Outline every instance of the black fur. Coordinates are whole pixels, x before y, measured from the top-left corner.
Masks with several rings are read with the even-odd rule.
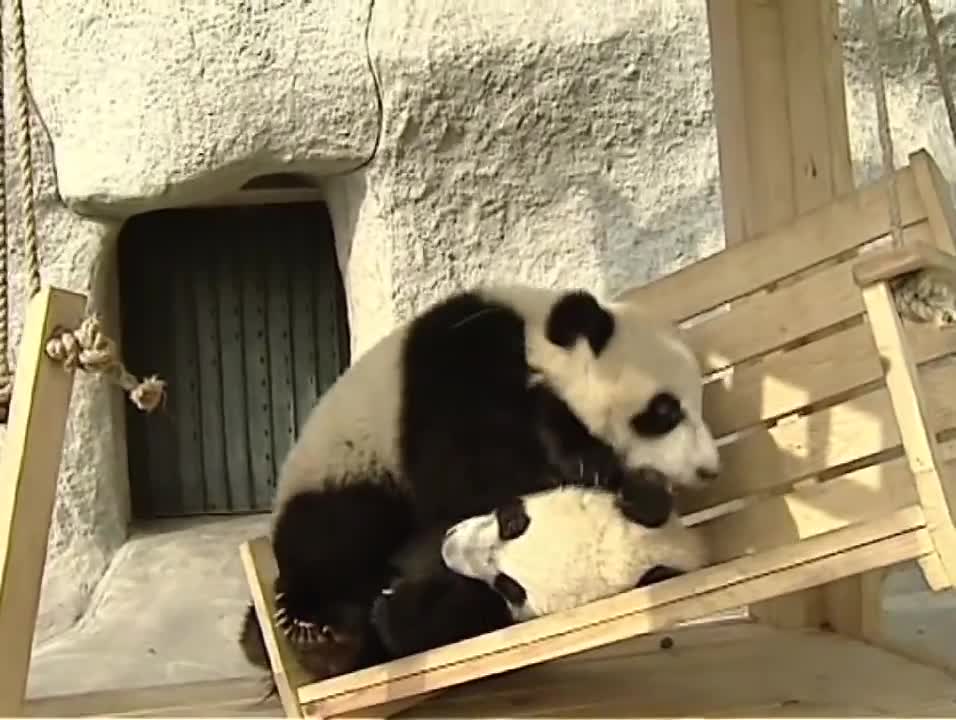
[[[331,492],[309,491],[289,499],[273,534],[273,547],[279,571],[276,587],[278,607],[284,609],[289,617],[321,625],[335,621],[327,616],[331,612],[339,615],[347,611],[335,608],[338,604],[368,603],[389,578],[388,556],[411,534],[413,527],[409,501],[392,482],[377,477],[374,482],[345,482]]]
[[[498,593],[513,605],[518,606],[523,605],[527,599],[527,594],[525,589],[521,584],[508,574],[499,572],[496,576],[493,582],[493,586]]]
[[[513,540],[521,536],[527,529],[531,522],[526,510],[524,502],[521,498],[514,498],[495,508],[495,513],[498,529],[499,538],[504,541]]]
[[[511,617],[501,597],[482,582],[447,571],[443,570],[424,580],[398,582],[392,594],[380,596],[373,607],[372,622],[384,646],[392,657],[400,657],[420,652],[505,627],[511,623]]]
[[[341,623],[342,619],[374,611],[376,626],[386,630],[393,648],[430,647],[458,640],[511,622],[504,608],[494,605],[495,593],[482,583],[438,577],[408,585],[377,601],[374,590],[387,584],[388,556],[422,529],[486,513],[516,496],[549,488],[556,484],[597,483],[612,490],[621,490],[638,523],[661,525],[670,513],[665,486],[629,475],[610,446],[593,437],[559,397],[542,385],[533,386],[525,353],[525,320],[514,310],[466,291],[438,304],[410,324],[401,361],[400,474],[406,495],[388,478],[348,477],[326,489],[292,499],[277,519],[274,542],[283,602],[289,616],[321,625]],[[570,293],[556,304],[548,321],[548,336],[563,346],[584,335],[598,354],[614,334],[613,319],[586,293]],[[405,631],[418,637],[399,637]]]
[[[620,495],[617,503],[620,510],[630,521],[649,528],[657,528],[665,524],[674,510],[675,500],[667,485],[668,478],[661,472],[649,467],[635,472],[629,472],[622,479],[620,485]]]
[[[682,571],[668,566],[659,565],[653,567],[643,574],[636,587],[645,587],[652,584],[680,576],[686,574]]]
[[[645,409],[632,418],[631,424],[635,432],[645,437],[659,437],[667,434],[679,425],[685,418],[685,413],[678,399],[671,392],[659,392],[648,403]]]
[[[556,303],[550,314],[546,328],[546,336],[550,342],[565,348],[570,348],[581,336],[586,337],[595,355],[600,355],[614,333],[614,317],[603,308],[591,294],[584,291],[574,291],[567,294]]]

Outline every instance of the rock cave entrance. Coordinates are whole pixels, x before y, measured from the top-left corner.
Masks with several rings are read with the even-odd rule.
[[[315,401],[350,362],[344,288],[336,258],[332,224],[326,207],[321,201],[285,202],[158,210],[134,216],[123,225],[118,242],[119,289],[124,353],[131,367],[157,373],[169,382],[166,406],[147,416],[127,404],[126,421],[132,519],[259,512],[270,509],[278,467]]]

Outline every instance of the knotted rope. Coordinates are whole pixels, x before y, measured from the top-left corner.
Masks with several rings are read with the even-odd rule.
[[[165,395],[165,382],[153,375],[140,381],[127,370],[119,358],[115,343],[101,332],[99,318],[94,314],[85,318],[76,330],[58,328],[46,344],[46,351],[49,357],[61,363],[65,369],[72,371],[78,368],[90,373],[106,376],[126,391],[131,401],[141,410],[151,412],[161,403]]]
[[[50,358],[61,363],[68,372],[79,369],[108,378],[128,393],[130,399],[139,409],[150,412],[163,401],[166,383],[154,375],[141,381],[127,371],[119,356],[115,343],[101,332],[99,318],[94,314],[86,318],[76,330],[58,329],[48,341],[45,349]],[[22,0],[13,0],[13,15],[14,31],[13,45],[17,158],[20,177],[19,194],[29,298],[39,294],[41,284],[34,196],[34,182],[24,20]],[[8,262],[8,237],[6,195],[4,84],[3,46],[0,40],[0,422],[6,421],[12,392],[12,380],[9,353]],[[0,9],[0,38],[2,38],[2,9]]]

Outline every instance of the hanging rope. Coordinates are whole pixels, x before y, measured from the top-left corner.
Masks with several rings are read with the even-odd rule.
[[[882,63],[879,50],[880,46],[876,14],[872,0],[863,0],[865,26],[870,53],[870,61],[869,65],[872,85],[876,103],[878,131],[882,154],[883,176],[889,203],[890,219],[893,244],[898,247],[902,247],[903,241],[901,215],[895,169],[892,136],[889,121],[885,88],[883,80]]]
[[[140,381],[125,368],[113,341],[101,332],[99,319],[95,314],[86,317],[77,329],[58,328],[45,346],[46,354],[69,371],[81,370],[106,377],[127,392],[131,401],[141,410],[149,412],[158,407],[165,397],[166,383],[154,375]],[[25,34],[22,0],[13,0],[13,46],[17,158],[19,172],[20,206],[29,299],[39,293],[41,285],[34,192],[34,181]],[[4,77],[3,48],[0,40],[0,256],[0,388],[0,421],[5,421],[8,413],[12,386],[9,353],[8,265],[7,261],[8,245],[6,202],[5,127],[3,81]],[[0,24],[0,39],[4,35]]]
[[[930,5],[928,0],[918,0],[922,13],[930,54],[934,64],[938,82],[943,99],[954,144],[956,144],[956,107],[947,76],[936,24]]]
[[[22,5],[22,0],[13,0],[14,49],[15,110],[16,116],[17,156],[19,169],[21,221],[27,266],[29,297],[35,296],[40,291],[40,280],[36,220],[34,202],[34,183],[32,149],[32,137],[28,99],[27,66],[25,54],[25,32]]]
[[[2,5],[0,5],[0,422],[5,422],[12,393],[12,379],[9,352],[8,264],[7,222],[6,203],[6,165],[5,124],[4,112],[6,91],[3,83],[4,73],[4,58],[2,18]]]

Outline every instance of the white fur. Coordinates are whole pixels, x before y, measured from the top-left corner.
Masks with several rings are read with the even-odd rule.
[[[401,326],[380,341],[355,361],[321,397],[303,425],[299,437],[282,463],[275,499],[277,509],[297,493],[310,488],[318,488],[331,479],[339,479],[363,470],[378,467],[391,471],[398,476],[398,429],[401,393],[399,385],[401,376],[400,360],[407,327]]]
[[[702,375],[699,363],[676,327],[634,303],[601,302],[615,317],[615,331],[609,343],[597,356],[583,337],[570,352],[547,341],[544,330],[548,310],[556,298],[551,294],[549,302],[526,289],[510,292],[506,299],[536,321],[530,325],[526,340],[529,363],[540,370],[540,379],[559,394],[594,435],[604,440],[618,451],[630,467],[650,466],[670,477],[677,484],[692,487],[701,485],[696,471],[702,468],[714,473],[719,470],[719,457],[715,441],[702,416]],[[660,391],[670,391],[681,403],[687,418],[669,434],[655,438],[638,437],[629,422]]]
[[[706,549],[697,531],[684,525],[676,513],[660,528],[647,528],[629,520],[618,509],[615,496],[607,491],[572,486],[526,495],[523,500],[530,523],[524,533],[511,541],[501,541],[495,513],[463,520],[450,530],[442,544],[442,559],[451,570],[493,585],[496,576],[502,572],[519,583],[528,595],[522,606],[509,606],[515,620],[523,620],[572,608],[634,588],[645,573],[654,566],[663,565],[689,572],[707,564]]]

